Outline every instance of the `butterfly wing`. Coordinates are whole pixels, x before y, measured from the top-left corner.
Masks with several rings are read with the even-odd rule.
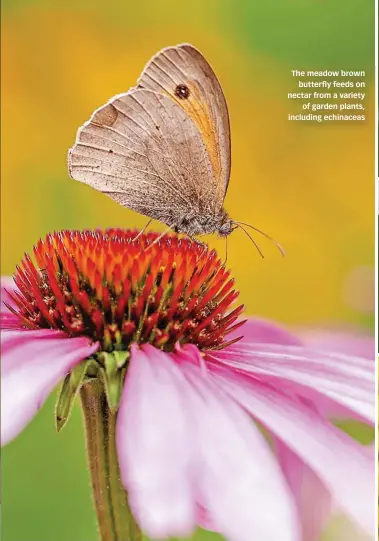
[[[179,218],[193,212],[214,212],[215,202],[205,197],[204,189],[216,192],[217,182],[207,148],[198,128],[183,108],[166,95],[143,89],[131,89],[128,93],[115,96],[107,104],[95,111],[91,118],[78,132],[75,144],[69,152],[69,172],[73,178],[103,192],[124,206],[170,225],[175,224]]]
[[[138,81],[138,87],[149,89],[167,95],[184,110],[198,128],[209,155],[217,182],[216,191],[212,191],[213,186],[209,186],[208,197],[213,197],[217,205],[221,209],[230,178],[231,158],[230,125],[227,104],[220,84],[212,68],[199,51],[189,44],[183,44],[166,48],[156,54],[148,63]]]

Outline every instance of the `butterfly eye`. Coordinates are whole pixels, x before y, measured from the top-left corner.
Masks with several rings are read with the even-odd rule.
[[[183,84],[178,84],[175,90],[175,94],[178,98],[183,99],[188,99],[188,98],[190,94],[190,92],[189,87]]]

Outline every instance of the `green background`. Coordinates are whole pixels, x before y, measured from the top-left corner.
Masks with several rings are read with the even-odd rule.
[[[187,41],[198,47],[212,64],[224,88],[231,114],[233,166],[226,207],[233,218],[254,224],[276,237],[285,247],[288,255],[283,261],[272,246],[257,238],[267,258],[262,262],[242,232],[234,233],[229,242],[228,259],[247,312],[297,326],[349,326],[373,333],[374,198],[374,1],[334,0],[204,1],[178,2],[143,0],[132,2],[4,0],[2,18],[2,244],[2,274],[11,274],[21,257],[42,236],[51,230],[116,226],[143,226],[146,220],[79,183],[68,180],[65,153],[74,140],[76,129],[108,98],[133,86],[146,61],[161,47]],[[70,423],[58,436],[54,430],[54,397],[50,398],[28,428],[2,451],[2,540],[7,541],[96,541],[96,530],[86,467],[80,409],[75,409]],[[287,93],[296,90],[290,69],[366,69],[367,94],[365,123],[310,124],[289,122],[286,117],[295,107],[287,99]],[[195,539],[211,541],[216,535],[199,532]],[[353,433],[368,441],[371,435],[351,426]],[[211,244],[224,254],[224,243],[210,238]]]

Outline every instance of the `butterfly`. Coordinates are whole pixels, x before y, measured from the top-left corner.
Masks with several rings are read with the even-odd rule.
[[[219,82],[213,70],[202,54],[190,44],[182,44],[165,48],[152,57],[145,67],[135,87],[115,96],[93,113],[89,121],[79,128],[74,146],[69,150],[68,165],[70,176],[104,193],[122,205],[148,217],[162,222],[176,233],[183,233],[192,238],[213,233],[226,237],[237,227],[252,226],[232,220],[223,206],[230,178],[231,159],[230,123],[226,100]],[[266,236],[262,231],[252,228]]]

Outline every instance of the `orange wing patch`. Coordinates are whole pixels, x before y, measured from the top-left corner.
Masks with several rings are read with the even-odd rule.
[[[176,46],[163,49],[151,58],[138,80],[138,87],[167,95],[184,111],[199,132],[213,170],[214,182],[208,185],[213,192],[213,200],[216,206],[221,209],[229,182],[231,162],[230,131],[229,118],[226,101],[219,82],[212,68],[199,51],[189,44],[181,44]]]
[[[183,108],[199,130],[210,158],[214,171],[215,177],[220,179],[221,173],[221,164],[220,151],[217,136],[216,126],[213,125],[211,114],[206,102],[202,100],[196,81],[189,81],[184,85],[178,85],[179,92],[172,93],[166,92],[172,98]],[[188,88],[189,94],[186,93],[186,88]]]

